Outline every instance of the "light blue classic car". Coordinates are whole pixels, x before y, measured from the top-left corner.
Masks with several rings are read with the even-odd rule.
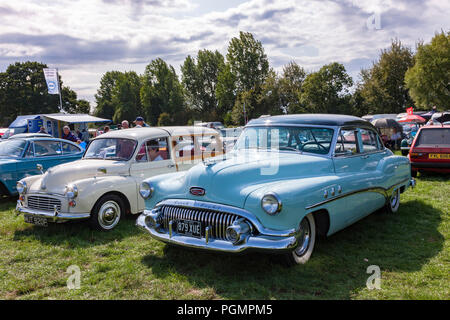
[[[41,136],[33,134],[28,136],[26,134],[21,137],[12,137],[0,143],[0,195],[17,195],[16,182],[27,176],[41,174],[42,171],[59,164],[76,160],[82,157],[84,150],[74,143],[66,140],[49,137]]]
[[[157,176],[146,180],[141,184],[140,193],[146,200],[146,209],[135,223],[156,239],[172,244],[195,248],[229,252],[239,252],[252,249],[283,253],[287,261],[292,264],[302,264],[309,260],[314,248],[316,235],[329,236],[383,207],[390,212],[397,212],[400,202],[400,194],[416,183],[411,177],[410,163],[407,158],[393,155],[391,151],[385,148],[375,128],[368,122],[353,116],[318,114],[310,115],[305,114],[267,117],[250,121],[240,136],[233,150],[225,156],[213,158],[195,166],[188,171]]]

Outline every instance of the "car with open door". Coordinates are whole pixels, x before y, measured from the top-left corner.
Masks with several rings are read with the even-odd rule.
[[[351,116],[322,114],[273,116],[255,119],[247,124],[238,139],[233,150],[220,157],[215,157],[198,164],[187,171],[151,177],[141,183],[141,195],[145,200],[145,210],[137,220],[136,225],[156,239],[171,244],[192,248],[234,253],[250,250],[258,250],[283,254],[290,264],[302,264],[308,261],[313,251],[317,235],[329,236],[383,207],[390,212],[397,212],[400,202],[400,195],[416,182],[411,177],[410,163],[406,157],[396,156],[384,146],[374,126],[363,119]]]
[[[23,213],[26,222],[46,226],[50,222],[64,222],[70,220],[88,219],[91,226],[100,230],[112,230],[125,214],[135,214],[144,211],[144,200],[138,195],[141,182],[146,178],[159,174],[166,174],[188,169],[198,162],[222,153],[220,135],[215,129],[197,127],[160,127],[158,128],[137,128],[112,131],[101,135],[91,141],[82,159],[66,165],[60,165],[47,170],[44,174],[20,180],[17,185],[20,196],[15,210],[18,214]],[[216,144],[201,148],[200,139],[210,135],[216,135]]]

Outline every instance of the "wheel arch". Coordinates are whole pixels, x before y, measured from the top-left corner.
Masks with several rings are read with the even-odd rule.
[[[314,218],[314,219],[316,226],[316,231],[318,235],[322,237],[326,237],[330,228],[330,216],[328,210],[324,209],[320,209],[312,212],[311,213]]]
[[[125,207],[125,214],[130,214],[131,212],[131,205],[126,195],[119,191],[113,190],[115,191],[109,191],[101,195],[97,200],[91,210],[91,214],[94,209],[99,201],[104,197],[108,195],[115,195],[119,197],[123,200]]]

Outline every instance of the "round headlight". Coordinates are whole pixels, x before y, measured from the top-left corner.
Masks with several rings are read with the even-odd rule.
[[[282,204],[280,198],[274,193],[269,193],[265,195],[264,195],[261,201],[261,206],[265,212],[269,214],[270,215],[274,215],[279,212],[280,212],[282,208]]]
[[[153,189],[154,190],[150,183],[143,181],[140,186],[139,192],[142,198],[147,199],[151,197],[153,193]]]
[[[27,191],[27,185],[25,181],[18,181],[16,185],[16,188],[19,194],[25,194]]]
[[[78,190],[76,186],[76,185],[71,184],[73,185],[70,185],[66,186],[65,195],[67,198],[72,199],[76,198],[78,195]]]

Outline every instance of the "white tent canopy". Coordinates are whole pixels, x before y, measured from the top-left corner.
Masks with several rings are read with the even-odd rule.
[[[100,118],[86,114],[67,114],[60,113],[56,114],[45,114],[44,117],[63,122],[72,123],[107,123],[111,122],[111,120]]]

